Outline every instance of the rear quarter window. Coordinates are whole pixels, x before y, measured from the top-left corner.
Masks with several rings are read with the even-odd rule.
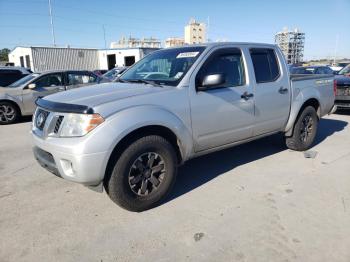
[[[250,49],[250,52],[255,74],[256,82],[259,83],[272,82],[276,80],[280,76],[280,72],[278,63],[276,55],[274,50],[272,49],[260,48],[252,48],[254,49]]]

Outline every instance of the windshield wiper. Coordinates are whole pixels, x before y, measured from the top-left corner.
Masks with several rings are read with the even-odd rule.
[[[155,81],[151,80],[140,79],[136,79],[126,80],[120,79],[117,81],[127,83],[140,83],[149,84],[156,87],[164,87],[161,85],[156,83]]]

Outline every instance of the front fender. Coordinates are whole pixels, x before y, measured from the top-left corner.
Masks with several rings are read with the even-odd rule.
[[[171,130],[177,137],[179,146],[184,161],[190,157],[193,147],[192,135],[189,129],[181,119],[173,113],[161,107],[150,105],[144,105],[124,109],[107,118],[105,123],[104,123],[93,131],[87,138],[89,140],[95,140],[95,144],[91,141],[87,141],[84,153],[93,152],[98,152],[107,151],[111,153],[118,143],[127,135],[133,131],[142,127],[153,125],[163,126]]]

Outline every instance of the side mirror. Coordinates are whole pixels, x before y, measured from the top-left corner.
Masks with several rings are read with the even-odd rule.
[[[28,88],[31,89],[35,89],[36,88],[36,84],[34,83],[32,83],[28,85]]]
[[[203,91],[208,89],[217,87],[217,86],[225,83],[225,75],[221,73],[219,74],[206,75],[203,79],[201,83],[197,88],[199,91]]]

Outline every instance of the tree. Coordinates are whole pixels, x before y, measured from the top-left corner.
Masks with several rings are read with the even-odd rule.
[[[10,49],[6,48],[4,48],[0,50],[0,61],[8,61],[8,54],[10,53]]]

